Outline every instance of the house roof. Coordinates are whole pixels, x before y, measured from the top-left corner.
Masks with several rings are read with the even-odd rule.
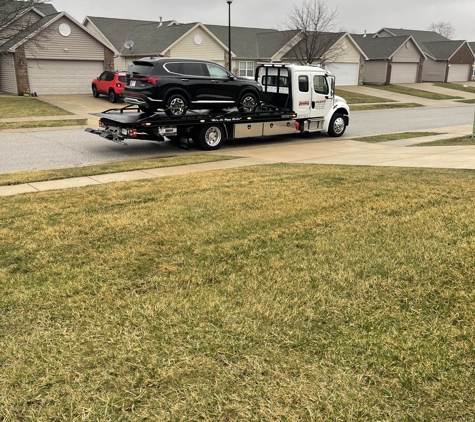
[[[54,22],[63,17],[67,18],[88,34],[106,47],[110,48],[106,42],[79,23],[71,16],[65,12],[61,12],[46,16],[45,16],[34,23],[27,28],[16,35],[6,43],[0,46],[0,53],[10,52],[14,52],[17,47],[23,44],[50,26]]]
[[[318,49],[314,53],[315,58],[321,58],[330,48],[333,45],[341,38],[344,33],[319,33],[318,35],[310,34],[309,37],[317,36],[323,41],[317,41],[316,45]],[[295,59],[299,55],[298,52],[302,50],[299,49],[305,48],[305,40],[302,39],[293,47],[281,58],[284,60],[288,60]],[[312,41],[309,42],[312,43]]]
[[[129,34],[135,26],[154,24],[158,25],[160,22],[152,21],[148,21],[124,19],[111,18],[87,16],[84,21],[83,24],[88,20],[97,28],[119,53],[122,49],[124,44],[129,38]],[[172,21],[163,22],[163,26],[168,26]]]
[[[370,60],[380,60],[389,59],[407,42],[411,40],[415,45],[422,55],[424,55],[420,47],[414,41],[411,36],[376,37],[372,37],[371,34],[364,35],[360,34],[352,34],[351,36],[364,52]]]
[[[429,55],[436,60],[449,60],[462,46],[467,41],[459,40],[448,40],[446,41],[442,41],[424,42],[423,45],[430,53]]]
[[[34,9],[36,9],[44,15],[47,16],[52,15],[58,13],[57,9],[51,4],[45,3],[37,3],[34,5]]]
[[[391,34],[395,36],[412,36],[424,53],[432,57],[432,53],[430,51],[425,45],[426,42],[449,41],[447,38],[433,31],[427,31],[419,30],[388,28],[383,28],[375,34],[375,38],[381,31],[385,30]]]
[[[55,14],[49,15],[41,18],[37,21],[22,31],[21,31],[16,34],[6,42],[0,46],[0,53],[4,53],[15,47],[21,43],[32,35],[41,30],[41,28],[47,26],[47,24],[53,20],[62,13],[57,13]]]

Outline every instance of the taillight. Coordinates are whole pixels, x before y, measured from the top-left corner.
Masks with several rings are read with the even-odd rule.
[[[156,81],[163,79],[160,77],[149,77],[147,78],[140,78],[140,81],[152,84],[156,84]]]
[[[123,87],[122,86],[122,84],[120,83],[116,83],[116,86],[119,88]]]

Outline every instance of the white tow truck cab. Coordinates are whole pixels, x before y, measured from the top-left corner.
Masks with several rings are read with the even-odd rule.
[[[325,70],[318,66],[308,66],[280,63],[260,63],[256,71],[256,80],[263,86],[263,103],[293,110],[296,115],[295,119],[299,122],[299,126],[303,124],[297,131],[304,132],[328,132],[330,136],[341,136],[349,123],[350,110],[345,100],[335,95],[335,77]]]
[[[318,66],[303,66],[281,63],[261,63],[256,70],[255,78],[261,85],[263,90],[262,101],[254,111],[234,109],[216,111],[210,110],[192,110],[181,116],[167,116],[164,110],[150,114],[144,113],[130,105],[120,109],[110,109],[94,115],[100,118],[100,129],[86,129],[86,131],[116,142],[122,142],[126,139],[141,139],[160,142],[173,137],[179,137],[181,147],[188,148],[189,139],[203,150],[214,150],[219,148],[224,140],[311,132],[326,132],[333,137],[339,137],[344,133],[349,122],[349,107],[344,99],[334,95],[335,85],[335,77]]]

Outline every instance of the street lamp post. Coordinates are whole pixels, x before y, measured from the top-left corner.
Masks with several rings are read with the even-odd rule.
[[[229,15],[228,34],[228,47],[229,59],[228,57],[229,63],[229,71],[232,72],[232,64],[231,59],[232,61],[231,52],[231,5],[233,1],[234,0],[226,0],[229,6]]]

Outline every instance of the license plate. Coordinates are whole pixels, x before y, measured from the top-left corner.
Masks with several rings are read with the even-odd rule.
[[[130,86],[136,86],[136,81],[135,80],[131,80],[130,82]]]

